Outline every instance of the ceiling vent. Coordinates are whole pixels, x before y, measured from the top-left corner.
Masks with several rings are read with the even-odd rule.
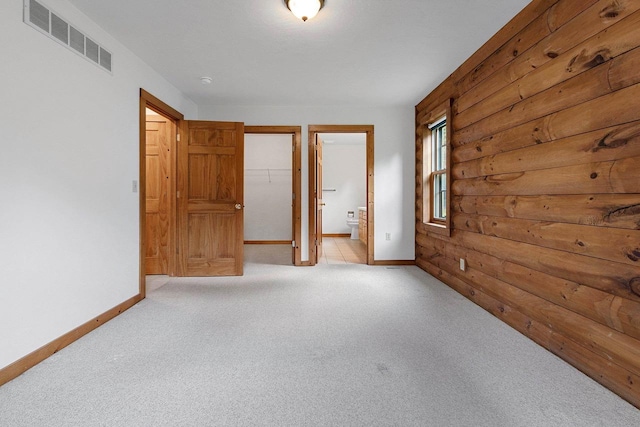
[[[24,22],[28,25],[59,43],[110,73],[112,73],[112,54],[100,45],[59,15],[43,4],[35,0],[24,0]]]

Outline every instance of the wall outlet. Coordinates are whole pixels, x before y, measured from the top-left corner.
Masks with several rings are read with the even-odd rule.
[[[385,239],[386,241],[390,241],[391,239],[391,233],[385,233]]]
[[[466,259],[462,258],[460,258],[460,270],[462,271],[466,271]]]

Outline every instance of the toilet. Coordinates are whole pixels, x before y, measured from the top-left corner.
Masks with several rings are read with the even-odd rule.
[[[353,240],[358,240],[359,238],[359,233],[358,229],[359,225],[359,218],[355,216],[353,211],[349,211],[347,215],[346,221],[347,225],[351,227],[351,234],[350,238]]]

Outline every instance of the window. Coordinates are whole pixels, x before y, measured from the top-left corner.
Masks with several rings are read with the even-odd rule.
[[[442,222],[446,221],[447,210],[446,209],[446,191],[447,171],[446,158],[447,154],[446,149],[446,137],[447,129],[445,116],[440,119],[435,123],[429,126],[431,133],[431,179],[432,196],[431,213],[431,219],[435,222]]]
[[[423,153],[422,160],[422,194],[423,214],[422,221],[429,231],[450,235],[450,211],[449,207],[450,193],[450,184],[448,174],[450,167],[450,134],[448,130],[447,121],[450,116],[450,100],[438,107],[422,119],[422,147]]]

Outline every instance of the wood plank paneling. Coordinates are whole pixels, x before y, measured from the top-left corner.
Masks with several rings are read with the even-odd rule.
[[[610,5],[610,1],[600,1],[572,21],[572,28],[565,27],[542,40],[522,55],[495,73],[482,85],[461,95],[458,108],[462,112],[493,94],[511,85],[507,92],[522,88],[523,91],[544,87],[549,87],[566,79],[622,53],[633,47],[633,43],[625,43],[625,40],[632,40],[637,20],[637,16],[620,26],[613,27],[616,31],[606,31],[616,22],[637,11],[637,5],[631,4],[621,5],[621,13],[614,18],[602,18],[600,8],[605,3]],[[559,50],[550,48],[557,38],[564,44]],[[541,85],[536,85],[535,80],[544,78],[553,79]],[[584,2],[573,2],[571,6],[586,9]],[[626,32],[632,33],[629,38],[624,37]],[[515,85],[510,84],[520,79],[524,79]],[[571,43],[565,36],[572,36]],[[566,4],[568,2],[560,2],[557,6]],[[569,45],[569,50],[563,47]],[[534,80],[529,85],[528,80]],[[521,95],[526,98],[526,92]],[[564,66],[564,70],[557,69]]]
[[[422,211],[422,143],[419,129],[429,111],[449,97],[453,99],[452,136],[452,231],[450,236],[435,234],[416,223],[416,264],[527,336],[640,408],[640,189],[640,72],[640,0],[543,1],[535,0],[416,107],[416,214]],[[464,257],[467,267],[463,272],[458,265]]]
[[[568,195],[550,196],[546,195],[526,196],[504,196],[454,197],[454,208],[457,212],[504,217],[551,221],[553,222],[579,224],[603,227],[610,227],[640,230],[640,194],[602,194],[596,195]]]

